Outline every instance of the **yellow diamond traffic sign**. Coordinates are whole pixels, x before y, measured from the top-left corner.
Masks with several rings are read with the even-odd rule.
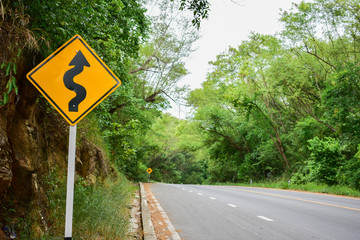
[[[28,79],[66,120],[71,125],[75,125],[102,101],[118,87],[122,83],[101,59],[79,35],[76,35],[68,41],[27,74]]]
[[[152,170],[151,168],[148,168],[147,171],[149,174],[153,171]]]

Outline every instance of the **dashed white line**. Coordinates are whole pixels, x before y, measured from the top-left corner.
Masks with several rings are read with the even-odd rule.
[[[202,195],[202,193],[198,193],[198,195]]]
[[[215,200],[217,199],[213,197],[209,197],[210,199]]]
[[[257,217],[262,219],[266,221],[270,221],[270,222],[275,220],[268,218],[264,216],[257,216]]]
[[[194,191],[190,190],[189,190],[190,193]]]
[[[231,207],[236,208],[238,206],[231,204],[226,204]]]

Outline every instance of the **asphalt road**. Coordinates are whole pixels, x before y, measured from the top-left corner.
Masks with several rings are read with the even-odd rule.
[[[360,199],[282,190],[228,186],[211,186],[189,185],[159,184],[151,184],[151,191],[157,199],[182,239],[193,240],[250,240],[254,239],[279,240],[302,239],[300,240],[317,239],[360,240]]]

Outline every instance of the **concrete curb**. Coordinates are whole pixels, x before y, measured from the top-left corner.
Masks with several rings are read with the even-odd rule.
[[[141,203],[142,220],[143,228],[144,240],[156,240],[156,237],[154,228],[153,224],[151,220],[151,216],[150,211],[148,207],[147,199],[147,195],[143,185],[143,183],[140,183]]]

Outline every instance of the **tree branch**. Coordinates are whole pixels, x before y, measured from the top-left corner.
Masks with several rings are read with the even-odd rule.
[[[316,54],[312,52],[308,49],[307,45],[305,45],[306,51],[307,53],[315,57],[321,61],[335,69],[336,69],[336,67],[327,61],[323,59],[319,56]]]

